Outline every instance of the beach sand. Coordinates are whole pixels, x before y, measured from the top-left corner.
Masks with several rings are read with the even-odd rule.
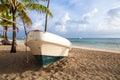
[[[17,53],[9,53],[10,51],[10,46],[4,46],[0,44],[0,80],[120,80],[120,54],[118,53],[108,52],[93,50],[84,49],[74,48],[71,49],[68,57],[54,63],[50,65],[45,68],[40,67],[40,66],[36,60],[32,55],[29,49],[28,50],[27,54],[26,52],[26,48],[23,43],[21,43],[19,42],[17,46]],[[28,56],[28,60],[27,59]],[[26,62],[28,61],[28,63]]]

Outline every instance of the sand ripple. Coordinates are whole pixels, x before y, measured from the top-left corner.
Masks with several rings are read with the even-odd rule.
[[[0,80],[120,80],[120,54],[118,54],[107,52],[90,50],[73,48],[70,52],[69,57],[67,58],[62,59],[50,65],[45,68],[40,67],[40,66],[36,60],[29,51],[28,53],[29,59],[29,63],[26,63],[26,58],[25,47],[22,45],[18,47],[17,45],[17,51],[19,51],[15,54],[9,53],[10,47],[11,46],[4,46],[0,45]]]

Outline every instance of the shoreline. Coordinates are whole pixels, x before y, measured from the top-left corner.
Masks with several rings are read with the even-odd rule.
[[[71,48],[75,48],[82,49],[86,50],[84,49],[88,50],[101,51],[106,52],[110,52],[118,54],[120,54],[120,51],[116,51],[104,49],[92,48],[94,47],[91,48],[87,47],[75,46],[72,45]],[[17,40],[18,45],[19,44],[23,44],[24,45],[25,40]]]
[[[73,46],[70,48],[75,48],[79,49],[90,50],[99,51],[106,52],[110,52],[118,54],[120,54],[120,51],[115,51],[103,49],[93,48],[83,47],[77,46]]]
[[[73,45],[70,47],[73,48],[83,49],[92,50],[99,51],[110,52],[120,54],[120,51],[117,51],[113,50],[115,51],[106,49],[95,48],[91,47],[93,48],[85,47],[84,47]],[[17,38],[17,43],[20,44],[24,44],[25,40],[18,40]],[[1,38],[0,38],[1,41],[3,39]],[[11,39],[10,41],[12,41]]]
[[[104,49],[92,48],[94,47],[91,48],[87,47],[75,46],[73,46],[72,44],[71,49],[74,48],[80,49],[89,50],[99,51],[106,52],[110,52],[118,54],[120,54],[120,51],[116,51]],[[17,43],[21,45],[24,45],[25,40],[17,40]],[[2,40],[1,37],[0,40]],[[11,39],[10,41],[12,41]]]

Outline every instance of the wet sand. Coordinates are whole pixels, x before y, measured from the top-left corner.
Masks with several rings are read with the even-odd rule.
[[[109,52],[93,50],[84,49],[76,48],[72,48],[69,53],[69,55],[68,57],[54,63],[50,65],[45,68],[40,67],[40,66],[34,57],[29,50],[30,49],[27,49],[28,51],[26,54],[26,47],[23,45],[24,44],[19,42],[17,46],[17,53],[10,53],[10,46],[4,46],[0,44],[0,80],[120,80],[120,54],[118,53]],[[28,56],[28,61],[27,59]]]

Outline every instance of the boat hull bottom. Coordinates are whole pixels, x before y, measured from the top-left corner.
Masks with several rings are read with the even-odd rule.
[[[43,65],[43,67],[55,62],[65,57],[61,56],[52,56],[40,55],[34,55],[34,56],[37,60],[42,67]]]

